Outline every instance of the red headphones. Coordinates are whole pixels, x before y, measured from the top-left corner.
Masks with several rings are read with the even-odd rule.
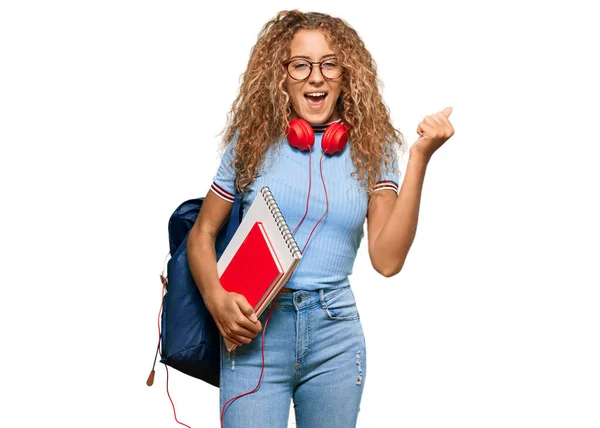
[[[290,121],[287,138],[291,146],[303,151],[313,147],[315,139],[313,128],[308,122],[301,118],[297,118]],[[325,130],[322,139],[321,144],[323,152],[332,155],[343,150],[348,140],[348,126],[339,122],[332,122]]]

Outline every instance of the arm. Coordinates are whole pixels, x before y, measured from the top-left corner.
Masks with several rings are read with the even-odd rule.
[[[393,190],[383,190],[373,193],[369,204],[367,217],[368,237],[368,245],[371,262],[376,271],[386,277],[390,277],[400,272],[413,242],[416,233],[422,190],[428,159],[411,151],[404,180],[398,196]]]
[[[454,133],[454,129],[448,119],[453,109],[449,107],[433,115],[426,116],[417,128],[417,132],[420,136],[410,149],[410,155],[404,180],[398,195],[388,190],[383,190],[373,193],[369,204],[367,216],[368,222],[368,236],[369,254],[373,267],[384,276],[390,277],[399,273],[403,266],[416,234],[421,197],[426,168],[433,153],[447,141]]]
[[[243,295],[228,292],[222,287],[218,276],[215,243],[218,234],[230,215],[233,203],[224,200],[209,191],[203,202],[197,219],[188,236],[187,247],[188,262],[192,276],[202,296],[207,308],[211,314],[221,334],[224,338],[238,346],[248,343],[260,333],[261,326],[252,307]]]
[[[221,287],[217,271],[217,264],[215,248],[215,241],[220,230],[226,222],[231,212],[232,204],[216,196],[213,192],[209,191],[204,200],[196,221],[189,233],[187,244],[188,263],[195,282],[205,302],[225,290]]]

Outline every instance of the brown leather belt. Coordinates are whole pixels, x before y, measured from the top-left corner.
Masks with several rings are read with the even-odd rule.
[[[292,293],[296,291],[297,290],[293,290],[286,287],[282,287],[284,288],[281,288],[280,293]]]

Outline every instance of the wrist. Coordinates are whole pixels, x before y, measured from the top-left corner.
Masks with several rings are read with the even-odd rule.
[[[220,284],[216,284],[216,285],[209,287],[202,292],[202,297],[207,308],[211,313],[214,306],[215,306],[216,302],[221,301],[223,294],[227,292],[225,291]]]
[[[431,158],[431,155],[428,155],[416,149],[411,148],[409,155],[409,162],[417,163],[426,166],[429,162]]]

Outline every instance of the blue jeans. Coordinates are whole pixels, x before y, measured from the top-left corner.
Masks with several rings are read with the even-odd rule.
[[[225,410],[224,423],[225,428],[287,428],[291,400],[293,399],[297,428],[355,428],[366,375],[366,356],[364,335],[354,297],[350,285],[339,289],[312,291],[300,291],[280,294],[266,329],[264,348],[265,367],[261,384],[256,392],[231,402]],[[250,344],[241,346],[228,353],[221,339],[221,367],[220,402],[221,408],[230,398],[254,389],[259,381],[261,366],[261,340],[270,306],[260,316],[263,330]]]

